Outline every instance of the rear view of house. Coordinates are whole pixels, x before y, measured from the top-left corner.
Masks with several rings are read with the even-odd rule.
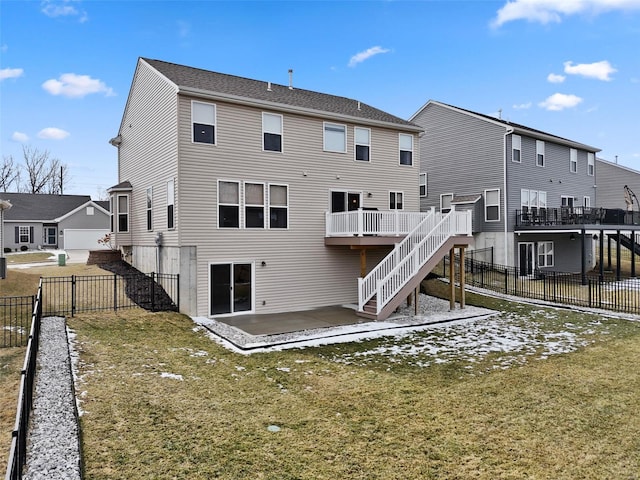
[[[344,304],[357,304],[361,311],[374,296],[380,277],[362,281],[386,255],[429,215],[419,213],[419,126],[352,99],[298,89],[291,81],[286,85],[248,79],[141,57],[138,62],[120,128],[111,143],[118,148],[119,183],[110,189],[113,239],[132,264],[141,270],[181,274],[180,303],[183,312],[201,316],[273,313]]]

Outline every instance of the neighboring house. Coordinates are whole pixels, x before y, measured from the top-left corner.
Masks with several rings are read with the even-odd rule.
[[[596,157],[597,181],[597,200],[598,206],[613,209],[622,209],[629,212],[633,211],[637,213],[640,209],[636,195],[640,195],[640,172],[631,168]]]
[[[473,211],[474,248],[494,247],[495,262],[518,267],[520,275],[531,275],[538,269],[571,272],[585,271],[594,265],[592,238],[604,225],[618,223],[608,211],[598,208],[598,199],[602,192],[595,161],[597,148],[497,118],[431,100],[409,119],[426,130],[420,139],[420,200],[422,210],[433,206],[446,210],[452,205]]]
[[[109,232],[109,219],[108,202],[92,201],[89,195],[62,195],[15,193],[0,193],[0,199],[9,201],[12,207],[4,213],[4,247],[16,251],[26,248],[30,250],[39,249],[98,249],[102,247],[96,241]]]
[[[363,313],[366,302],[370,304],[384,276],[395,281],[397,274],[373,268],[412,228],[432,222],[438,216],[419,213],[418,176],[418,137],[421,127],[352,99],[304,90],[264,81],[258,81],[150,59],[139,58],[118,134],[109,142],[118,148],[119,184],[110,189],[113,241],[139,270],[180,274],[180,304],[182,312],[202,316],[272,313],[310,309],[329,305],[356,304]],[[379,301],[373,316],[381,319],[395,301]],[[416,275],[396,283],[399,289],[414,288]],[[405,242],[403,258],[415,249],[418,243]],[[439,245],[443,248],[450,247],[452,229]],[[398,290],[388,289],[396,299],[402,297]],[[392,257],[384,268],[396,265]]]

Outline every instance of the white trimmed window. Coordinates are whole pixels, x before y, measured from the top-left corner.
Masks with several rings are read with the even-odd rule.
[[[593,153],[588,152],[587,155],[587,174],[590,176],[594,176],[595,172],[595,154]]]
[[[118,232],[125,233],[129,231],[129,199],[128,195],[118,195],[117,200]]]
[[[174,208],[175,200],[175,184],[173,178],[167,182],[167,228],[172,230],[175,226],[175,206]]]
[[[265,212],[265,205],[264,184],[260,183],[256,183],[244,182],[245,216],[245,228],[265,228],[265,220],[264,216]]]
[[[86,215],[89,216],[93,216],[95,214],[95,210],[93,206],[87,206],[86,209]]]
[[[400,165],[412,165],[413,147],[413,135],[399,133],[399,161]]]
[[[521,163],[521,136],[519,135],[514,135],[516,134],[512,135],[512,161],[514,162]]]
[[[266,113],[262,112],[263,136],[263,151],[269,151],[282,152],[283,121],[282,115],[276,114]]]
[[[492,189],[484,191],[485,203],[485,221],[487,222],[500,221],[500,189]]]
[[[571,150],[570,148],[570,172],[573,173],[577,173],[578,167],[577,150],[572,148]]]
[[[450,194],[441,194],[440,197],[440,209],[442,213],[446,213],[450,211],[452,207],[453,193],[448,193]]]
[[[427,173],[420,173],[419,178],[419,196],[422,197],[426,197],[427,195]]]
[[[346,152],[346,125],[335,124],[324,122],[324,151],[344,153]]]
[[[269,227],[287,229],[288,227],[288,207],[289,203],[288,192],[288,185],[273,184],[269,184]]]
[[[568,207],[573,208],[577,203],[576,199],[572,196],[561,195],[561,206],[564,207]]]
[[[554,242],[550,241],[548,242],[539,242],[537,250],[538,250],[538,267],[554,267]]]
[[[545,165],[545,145],[544,141],[538,140],[536,140],[536,165],[542,167],[546,166]]]
[[[592,206],[591,205],[590,196],[584,196],[583,199],[583,206],[588,208]]]
[[[369,128],[354,127],[355,156],[355,160],[359,161],[370,162],[370,146],[371,132]]]
[[[148,187],[146,191],[146,225],[147,231],[151,231],[153,229],[152,220],[152,187]]]
[[[403,210],[403,192],[396,192],[392,191],[390,192],[389,193],[389,209],[392,210]]]
[[[32,243],[32,236],[33,228],[28,226],[20,226],[16,228],[18,232],[17,238],[18,242],[16,243]]]
[[[521,205],[523,212],[531,208],[547,208],[547,191],[541,191],[525,189],[521,189]]]
[[[240,206],[239,202],[240,198],[240,184],[236,181],[218,181],[218,228],[239,228],[239,214]]]
[[[216,104],[202,103],[203,102],[192,101],[192,121],[193,143],[199,143],[216,144]]]

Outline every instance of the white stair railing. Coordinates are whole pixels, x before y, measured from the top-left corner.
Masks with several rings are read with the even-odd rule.
[[[365,277],[359,279],[359,310],[363,311],[365,305],[375,294],[377,302],[377,315],[382,309],[419,270],[451,235],[471,235],[471,211],[457,212],[453,209],[447,214],[437,213],[432,209],[429,215],[395,247],[393,251]]]

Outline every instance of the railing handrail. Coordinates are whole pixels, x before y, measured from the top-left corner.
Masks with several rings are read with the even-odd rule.
[[[402,210],[391,210],[387,211],[369,210],[360,208],[356,210],[341,212],[325,212],[325,234],[327,237],[338,236],[351,236],[355,235],[359,236],[370,235],[391,235],[396,236],[408,234],[427,214],[423,212],[406,212]]]

